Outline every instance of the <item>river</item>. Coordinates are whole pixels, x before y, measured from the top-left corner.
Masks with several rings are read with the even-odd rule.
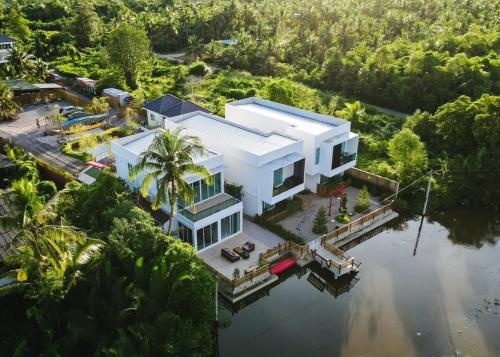
[[[275,285],[253,302],[231,307],[220,305],[219,356],[409,356],[500,356],[500,218],[498,213],[460,208],[425,218],[418,241],[419,218],[401,218],[391,223],[388,228],[347,252],[362,262],[361,271],[353,277],[335,282],[318,265],[290,271]]]

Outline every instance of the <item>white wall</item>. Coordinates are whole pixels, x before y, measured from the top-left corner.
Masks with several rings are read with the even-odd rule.
[[[160,127],[163,123],[163,119],[164,121],[165,117],[157,113],[153,112],[149,110],[146,110],[147,112],[148,125],[151,127]]]

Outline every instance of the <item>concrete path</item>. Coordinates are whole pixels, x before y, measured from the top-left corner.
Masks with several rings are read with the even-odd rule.
[[[23,111],[18,114],[18,119],[7,122],[0,122],[0,137],[17,145],[30,152],[42,160],[63,170],[75,176],[86,166],[79,160],[61,153],[57,142],[55,138],[45,137],[43,133],[44,132],[45,118],[50,112],[49,105],[45,104],[40,105],[35,105],[25,106]],[[71,104],[61,101],[57,103],[63,106]],[[41,128],[37,128],[36,120],[38,118]]]

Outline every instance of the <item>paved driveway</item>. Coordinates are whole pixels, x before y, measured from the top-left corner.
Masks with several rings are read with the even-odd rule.
[[[55,136],[48,137],[43,134],[46,123],[45,117],[50,114],[50,105],[44,104],[34,105],[24,106],[23,110],[18,115],[18,119],[7,122],[0,122],[0,137],[10,141],[30,152],[41,159],[55,166],[76,176],[84,166],[81,161],[61,153]],[[62,106],[70,105],[70,103],[62,101],[54,102]],[[42,128],[37,128],[36,121],[37,117]]]

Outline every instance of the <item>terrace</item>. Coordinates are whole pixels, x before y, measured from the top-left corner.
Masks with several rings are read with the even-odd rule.
[[[188,207],[181,209],[177,212],[191,221],[195,222],[210,216],[216,213],[232,206],[240,202],[241,201],[225,193],[221,193],[209,199]]]

